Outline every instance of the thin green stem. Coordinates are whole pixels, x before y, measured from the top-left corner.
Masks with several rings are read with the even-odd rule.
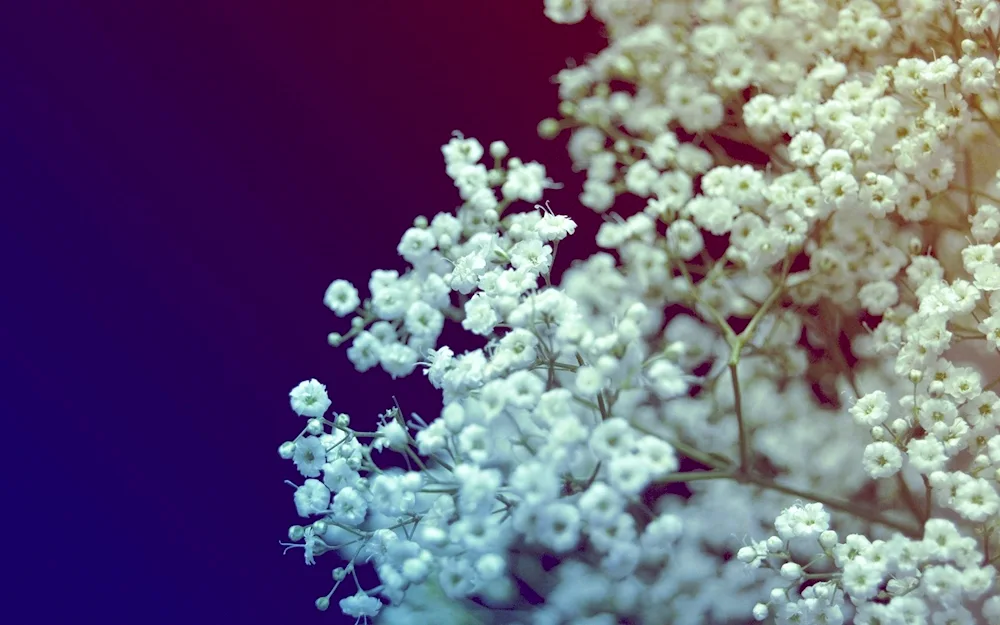
[[[820,503],[829,508],[850,514],[858,518],[894,529],[911,538],[919,538],[922,534],[922,528],[909,525],[886,517],[873,510],[848,502],[830,498],[824,496],[782,485],[770,479],[750,474],[734,475],[734,477],[742,482],[753,484],[762,488]]]
[[[730,360],[729,368],[733,391],[734,401],[734,407],[736,415],[738,427],[739,449],[739,472],[746,473],[750,466],[750,455],[749,440],[742,410],[742,398],[737,369],[738,353],[734,350],[734,358]]]
[[[693,481],[725,479],[733,479],[735,474],[731,471],[719,470],[711,470],[709,471],[700,471],[678,472],[669,473],[656,480],[656,484],[683,483]]]
[[[932,494],[931,484],[927,475],[920,475],[924,484],[925,490],[924,515],[925,521],[931,518]]]
[[[700,450],[678,439],[666,437],[659,433],[655,433],[639,425],[633,423],[632,428],[643,434],[659,437],[665,440],[677,451],[684,456],[711,468],[721,470],[729,468],[731,463],[715,455]]]

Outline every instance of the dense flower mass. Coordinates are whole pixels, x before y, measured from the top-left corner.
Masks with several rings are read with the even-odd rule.
[[[541,163],[520,160],[499,140],[486,146],[457,132],[441,151],[462,204],[458,211],[417,218],[396,248],[407,270],[373,270],[365,299],[344,279],[330,284],[323,302],[351,328],[327,337],[362,372],[378,366],[396,378],[420,370],[443,397],[441,413],[429,421],[392,406],[367,433],[331,409],[325,385],[310,379],[291,390],[292,411],[310,419],[299,435],[278,449],[302,475],[292,500],[307,524],[290,527],[288,548],[303,548],[307,564],[329,551],[338,559],[333,588],[315,604],[326,611],[334,594],[342,612],[361,621],[455,623],[645,625],[769,622],[780,624],[1000,624],[1000,490],[1000,264],[1000,87],[997,83],[1000,2],[987,0],[545,0],[543,11],[554,23],[573,24],[590,15],[606,27],[608,48],[557,74],[561,114],[538,125],[544,139],[567,132],[570,161],[586,175],[579,204],[604,215],[594,252],[558,276],[551,270],[561,240],[575,233],[575,220],[552,211],[543,194],[556,186]],[[455,324],[482,342],[480,348],[460,353],[439,342],[446,324]],[[379,466],[374,452],[400,454],[410,471]],[[355,568],[373,566],[380,583],[365,586]]]

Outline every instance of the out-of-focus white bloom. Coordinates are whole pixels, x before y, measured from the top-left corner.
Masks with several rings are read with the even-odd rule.
[[[307,479],[303,485],[297,488],[294,496],[294,500],[299,516],[307,517],[324,512],[329,506],[331,494],[329,489],[321,482],[315,479]]]

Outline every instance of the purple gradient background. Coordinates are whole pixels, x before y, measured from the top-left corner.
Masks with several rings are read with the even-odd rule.
[[[571,55],[580,58],[602,45],[595,25],[560,27],[544,20],[540,0],[502,2],[302,1],[284,3],[201,0],[180,2],[15,3],[0,18],[0,215],[0,254],[4,263],[2,350],[6,363],[0,410],[5,422],[5,599],[0,619],[12,623],[332,623],[343,618],[315,611],[311,601],[329,589],[330,559],[308,569],[297,550],[284,557],[277,543],[297,519],[285,479],[297,477],[275,450],[303,424],[287,407],[287,391],[303,378],[318,377],[330,386],[336,410],[369,420],[397,394],[405,408],[432,414],[435,400],[421,380],[393,381],[381,374],[356,375],[342,353],[325,345],[325,334],[345,326],[320,304],[324,288],[336,276],[364,285],[371,268],[402,266],[393,249],[414,216],[452,209],[458,201],[438,150],[456,127],[485,141],[501,138],[522,158],[541,160],[567,188],[548,197],[572,205],[580,182],[567,169],[563,142],[543,143],[533,133],[538,120],[555,112],[557,97],[549,79]]]

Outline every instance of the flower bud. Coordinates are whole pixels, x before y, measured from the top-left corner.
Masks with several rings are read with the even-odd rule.
[[[770,603],[778,605],[784,605],[788,603],[786,592],[783,588],[773,588],[770,593]]]
[[[332,572],[332,576],[335,581],[339,582],[346,578],[348,572],[345,568],[341,567],[335,567]]]
[[[421,542],[424,542],[432,546],[443,546],[448,540],[448,534],[443,530],[433,525],[426,525],[421,528]]]
[[[330,346],[335,347],[339,347],[343,341],[343,337],[340,333],[332,332],[327,335],[327,341]]]
[[[485,581],[494,581],[504,574],[506,568],[506,564],[503,558],[497,554],[493,553],[489,553],[480,557],[475,566],[475,569],[480,578]]]
[[[288,536],[291,541],[296,542],[302,539],[304,535],[304,528],[299,525],[294,525],[288,528]]]
[[[911,383],[915,384],[919,384],[923,377],[923,372],[917,369],[913,369],[909,372],[908,377]]]
[[[670,360],[677,363],[687,352],[686,345],[680,341],[676,341],[668,345],[664,351],[664,355]]]
[[[489,147],[489,152],[492,157],[496,159],[502,159],[509,155],[509,148],[505,142],[501,141],[493,141]]]
[[[641,331],[637,323],[631,319],[625,318],[620,321],[616,329],[619,341],[624,344],[632,343],[640,337]]]
[[[614,58],[612,65],[613,70],[621,77],[627,80],[635,77],[636,69],[635,65],[632,60],[627,56],[622,55]]]
[[[909,431],[911,427],[909,422],[902,418],[895,418],[889,425],[890,430],[897,438],[902,436]]]
[[[326,611],[330,605],[330,601],[328,597],[321,597],[316,599],[315,604],[316,608],[320,611]]]
[[[803,573],[802,568],[799,564],[793,562],[789,562],[782,565],[780,569],[780,573],[781,577],[789,581],[796,581],[800,579]]]
[[[758,556],[756,550],[752,547],[748,546],[744,546],[738,550],[736,556],[739,561],[743,563],[748,564],[754,560]]]
[[[940,398],[944,394],[945,390],[944,383],[940,380],[935,380],[930,383],[928,390],[928,395],[934,398]]]
[[[429,224],[427,219],[425,215],[420,215],[414,219],[413,225],[417,228],[422,229],[427,228]]]
[[[338,413],[335,420],[336,425],[342,428],[347,428],[350,424],[350,418],[348,414],[344,413]]]
[[[763,603],[758,603],[753,607],[752,614],[756,621],[764,621],[768,617],[769,613],[768,606]]]
[[[316,520],[312,525],[314,531],[316,535],[321,535],[325,534],[328,528],[327,522],[323,520]]]
[[[766,540],[766,544],[768,551],[772,553],[776,553],[784,550],[785,545],[781,538],[776,536],[772,536]]]
[[[559,121],[553,118],[547,118],[539,122],[537,129],[540,138],[549,140],[555,138],[561,130]],[[561,110],[564,108],[569,108],[560,105],[560,113],[568,116],[572,114],[572,112]],[[570,104],[572,103],[566,102],[564,104]]]
[[[875,426],[871,428],[870,434],[873,441],[881,441],[885,440],[886,436],[886,430],[881,426]]]
[[[306,428],[307,433],[314,436],[318,436],[323,433],[323,422],[321,419],[313,418],[308,421]]]
[[[819,537],[819,544],[825,549],[831,549],[840,542],[836,531],[830,530],[824,530]]]
[[[292,458],[295,450],[295,443],[291,441],[286,441],[279,446],[278,451],[279,456],[284,460],[288,460]]]
[[[741,317],[751,317],[756,309],[756,305],[747,298],[736,296],[730,300],[730,307],[732,311],[732,314]]]
[[[816,598],[822,600],[828,600],[834,593],[837,589],[836,583],[830,582],[822,582],[814,585],[812,588]]]

